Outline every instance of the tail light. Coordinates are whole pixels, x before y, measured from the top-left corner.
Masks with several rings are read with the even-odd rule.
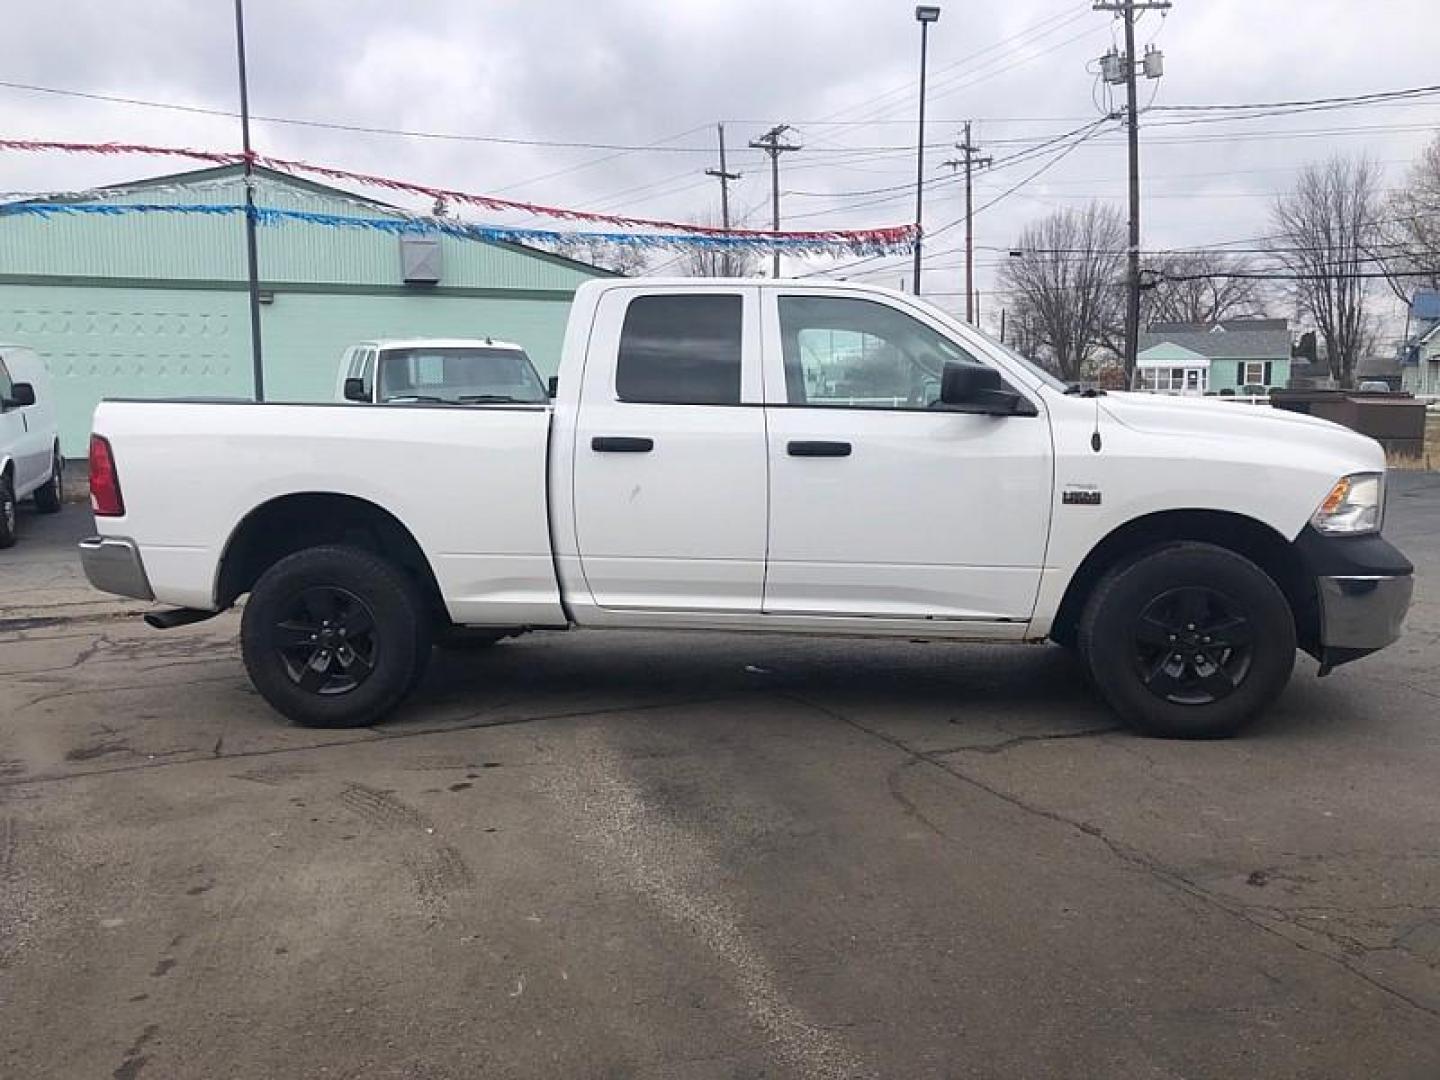
[[[89,448],[89,480],[92,511],[97,516],[115,517],[124,515],[125,510],[112,450],[109,441],[104,436],[92,435]]]

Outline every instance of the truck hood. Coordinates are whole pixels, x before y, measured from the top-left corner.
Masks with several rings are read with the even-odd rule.
[[[1324,455],[1349,462],[1351,471],[1384,470],[1384,452],[1378,442],[1338,424],[1311,416],[1267,406],[1208,399],[1112,391],[1100,400],[1101,408],[1111,419],[1130,428],[1150,434],[1229,439],[1240,438],[1268,440],[1283,444],[1290,453]],[[1279,446],[1270,461],[1285,455]]]

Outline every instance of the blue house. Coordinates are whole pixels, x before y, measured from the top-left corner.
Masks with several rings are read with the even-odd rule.
[[[1185,323],[1154,323],[1141,334],[1137,359],[1137,389],[1184,395],[1214,394],[1227,390],[1234,393],[1262,393],[1287,386],[1291,372],[1291,337],[1287,319],[1236,319],[1207,324]]]

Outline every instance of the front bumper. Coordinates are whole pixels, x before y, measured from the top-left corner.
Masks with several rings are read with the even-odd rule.
[[[131,539],[96,536],[82,540],[78,545],[82,567],[92,586],[104,592],[147,601],[155,599],[147,576],[138,547]]]
[[[1296,549],[1313,580],[1318,609],[1318,649],[1313,649],[1321,663],[1321,673],[1390,645],[1400,637],[1413,594],[1414,583],[1412,563],[1378,534],[1362,537],[1325,537],[1308,526],[1296,540]]]
[[[1374,651],[1393,643],[1400,637],[1404,619],[1410,605],[1414,582],[1413,575],[1399,576],[1353,576],[1321,577],[1316,579],[1321,611],[1321,643],[1327,649]]]

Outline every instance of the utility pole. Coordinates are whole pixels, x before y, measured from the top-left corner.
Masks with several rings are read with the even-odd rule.
[[[991,164],[993,158],[977,156],[978,147],[973,145],[971,135],[972,123],[967,121],[964,128],[964,142],[956,144],[956,149],[962,152],[962,157],[944,162],[945,166],[955,169],[963,167],[965,171],[965,307],[967,324],[976,325],[978,318],[973,281],[973,207],[972,174],[975,167],[985,167]]]
[[[760,137],[749,142],[749,148],[764,150],[770,156],[772,179],[772,230],[777,233],[780,231],[779,157],[781,153],[803,149],[799,143],[782,143],[781,138],[791,127],[787,124],[778,124]],[[778,279],[780,275],[780,251],[777,243],[773,247],[773,277]]]
[[[726,149],[724,124],[717,124],[719,151],[719,169],[705,169],[706,176],[716,177],[720,180],[722,228],[728,233],[731,226],[729,207],[728,189],[730,181],[739,179],[741,174],[727,171],[726,164]],[[730,249],[725,249],[721,256],[722,276],[733,276],[736,269]]]
[[[719,169],[705,169],[706,175],[718,178],[720,182],[721,192],[722,226],[727,232],[730,228],[728,189],[730,181],[740,179],[741,174],[727,171],[726,166],[726,149],[724,124],[717,124],[719,148]]]
[[[249,122],[248,91],[244,33],[243,0],[235,0],[236,41],[243,151],[244,155],[243,168],[245,192],[245,227],[254,396],[257,402],[264,400],[263,354],[262,349],[255,206]]]
[[[1137,88],[1136,84],[1137,62],[1135,58],[1134,29],[1136,13],[1151,10],[1166,12],[1173,6],[1170,0],[1095,0],[1092,10],[1113,12],[1124,21],[1125,53],[1118,57],[1113,50],[1101,61],[1102,77],[1110,84],[1125,82],[1127,95],[1126,111],[1129,161],[1129,228],[1127,262],[1127,302],[1124,357],[1127,385],[1133,382],[1138,345],[1140,289],[1140,195]],[[1146,79],[1159,78],[1163,72],[1163,54],[1151,46],[1142,63]]]

